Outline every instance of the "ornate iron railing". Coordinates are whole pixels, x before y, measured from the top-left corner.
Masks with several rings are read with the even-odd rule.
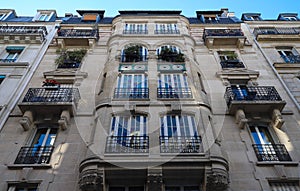
[[[105,152],[108,153],[145,153],[149,152],[149,137],[147,136],[111,136],[107,137],[106,145],[106,149]]]
[[[154,33],[157,34],[180,34],[180,31],[177,29],[173,29],[171,30],[154,30]]]
[[[123,34],[148,34],[148,30],[123,30]]]
[[[98,30],[96,29],[60,29],[57,31],[57,35],[60,37],[71,37],[71,38],[75,37],[79,37],[92,38],[90,37],[97,38],[97,40],[99,36],[98,34]]]
[[[296,63],[300,63],[300,55],[292,55],[286,56],[282,55],[281,57],[285,62],[286,63],[292,63],[292,64]]]
[[[224,60],[226,61],[221,61],[220,63],[223,69],[224,68],[245,68],[244,64],[242,64],[244,63],[238,60]]]
[[[67,68],[79,68],[81,64],[80,62],[65,61],[64,63],[58,64],[57,68],[62,68],[60,69]]]
[[[78,88],[66,88],[52,87],[48,87],[50,88],[44,87],[46,88],[30,88],[26,94],[23,100],[23,102],[52,102],[56,103],[65,102],[63,103],[70,102],[68,103],[73,102],[77,105],[78,102],[80,98],[80,96]]]
[[[48,34],[47,30],[45,26],[0,26],[0,35],[31,35],[40,34],[42,36],[42,40],[44,40],[45,36]]]
[[[255,28],[253,32],[256,37],[259,35],[296,35],[300,34],[300,28]]]
[[[231,36],[235,37],[244,36],[244,34],[241,29],[205,29],[204,32],[203,38],[205,39],[206,37],[211,36]]]
[[[149,97],[149,88],[115,88],[114,94],[114,98],[125,99],[148,99]]]
[[[163,153],[199,153],[203,152],[202,141],[200,136],[161,136],[159,137],[160,141],[160,152]]]
[[[226,90],[224,97],[226,101],[227,105],[230,105],[232,101],[283,101],[274,86],[242,86],[238,88],[233,86],[234,87],[227,87]]]
[[[188,98],[192,98],[192,93],[191,88],[187,87],[181,88],[164,88],[160,87],[158,88],[157,89],[157,97],[160,98]]]
[[[48,164],[50,160],[54,147],[52,146],[34,146],[30,147],[22,147],[19,152],[17,157],[14,163],[17,164]]]
[[[11,59],[0,59],[0,62],[9,63],[15,62],[17,59],[15,58]]]
[[[144,62],[148,60],[148,55],[135,54],[131,55],[127,55],[123,54],[122,56],[121,54],[121,60],[119,61],[124,62]]]
[[[292,161],[290,156],[286,148],[283,144],[253,144],[253,147],[256,155],[258,159],[258,161]]]

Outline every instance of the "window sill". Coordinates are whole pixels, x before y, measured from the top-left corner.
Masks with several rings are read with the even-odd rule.
[[[30,167],[28,168],[41,169],[47,169],[52,168],[52,165],[48,164],[10,164],[6,166],[8,167],[6,168],[13,169],[19,169],[26,168]]]
[[[255,163],[257,164],[255,165],[260,166],[270,166],[277,165],[292,166],[298,166],[299,164],[298,162],[288,161],[259,161]]]

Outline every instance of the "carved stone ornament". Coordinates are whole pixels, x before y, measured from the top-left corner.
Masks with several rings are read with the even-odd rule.
[[[97,169],[88,169],[90,170],[85,170],[81,172],[79,178],[79,183],[78,181],[79,186],[82,191],[102,191],[103,189],[103,173]]]
[[[160,174],[151,174],[149,175],[148,176],[147,182],[148,184],[148,191],[161,191],[162,189],[163,180],[162,179],[162,175]]]
[[[227,173],[222,171],[218,171],[220,172],[213,172],[207,175],[207,179],[206,190],[209,191],[225,191],[227,189],[229,182]]]

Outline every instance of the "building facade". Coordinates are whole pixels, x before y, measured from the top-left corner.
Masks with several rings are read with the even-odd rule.
[[[244,13],[239,20],[228,8],[215,11],[196,11],[195,17],[186,17],[177,10],[121,10],[116,17],[105,17],[105,10],[77,10],[78,15],[66,14],[62,18],[53,10],[38,10],[35,17],[17,17],[14,10],[0,10],[1,22],[7,24],[0,32],[0,52],[7,60],[0,62],[0,93],[4,92],[3,103],[10,103],[11,111],[2,107],[3,127],[0,132],[0,189],[10,191],[33,190],[120,191],[247,191],[300,190],[299,183],[299,138],[300,132],[299,81],[300,21],[295,13],[281,13],[276,20],[264,20],[259,13]]]

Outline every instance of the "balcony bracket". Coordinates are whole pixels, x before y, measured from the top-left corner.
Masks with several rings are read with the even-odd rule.
[[[237,123],[239,128],[242,129],[244,129],[245,126],[248,121],[248,120],[245,115],[244,111],[242,109],[238,109],[236,112],[235,116],[236,118],[236,123]]]
[[[223,191],[227,190],[227,189],[229,182],[228,173],[222,170],[215,169],[210,172],[207,172],[206,190],[209,191]]]
[[[162,191],[163,182],[162,175],[162,169],[156,168],[150,168],[152,169],[148,169],[148,174],[147,181],[148,187],[148,191]]]
[[[282,117],[282,116],[281,112],[277,109],[274,109],[273,112],[272,118],[273,126],[279,129],[281,128],[285,121],[284,120]]]
[[[23,131],[28,131],[33,124],[33,115],[31,111],[27,110],[24,114],[22,118],[19,121],[19,122],[23,128],[25,130]]]
[[[62,111],[60,118],[58,121],[59,126],[62,130],[66,130],[68,128],[70,121],[70,112],[67,110],[63,110],[65,111]]]

